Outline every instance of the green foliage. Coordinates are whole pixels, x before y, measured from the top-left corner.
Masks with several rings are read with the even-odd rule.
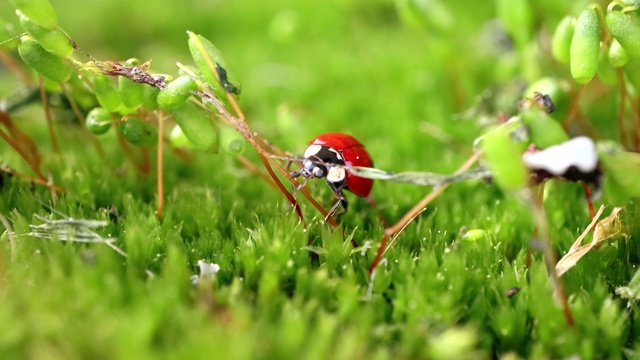
[[[570,47],[570,64],[571,74],[576,81],[581,84],[585,84],[592,80],[597,71],[600,48],[600,35],[597,10],[591,8],[583,10],[578,18],[576,24]]]
[[[48,0],[11,0],[11,1],[21,13],[25,14],[27,18],[38,26],[48,30],[53,30],[57,24],[57,19],[55,11]]]
[[[158,135],[155,129],[148,123],[141,119],[133,117],[125,117],[119,122],[118,129],[119,133],[130,143],[137,146],[152,146],[156,144]]]
[[[218,136],[217,131],[211,120],[211,114],[201,107],[193,102],[189,101],[184,101],[173,108],[170,113],[182,130],[185,135],[198,149],[208,151],[216,152],[218,144]]]
[[[640,36],[640,24],[634,21],[630,16],[619,11],[609,11],[606,16],[606,23],[609,30],[625,51],[632,60],[640,60],[640,44],[636,41]]]
[[[223,58],[220,51],[208,40],[202,36],[189,31],[188,34],[189,38],[188,43],[192,57],[209,86],[218,91],[220,85],[225,92],[235,95],[239,95],[242,90],[235,74]]]
[[[23,61],[45,77],[55,82],[63,82],[68,81],[72,74],[72,70],[62,57],[59,56],[47,51],[40,45],[38,41],[28,36],[22,36],[18,48],[19,54]]]
[[[98,107],[93,109],[88,113],[86,117],[85,124],[88,130],[95,135],[102,135],[106,133],[111,127],[113,120],[112,116],[108,111],[103,108]]]
[[[239,155],[243,153],[246,146],[246,141],[244,137],[234,129],[228,126],[224,126],[220,128],[219,136],[220,138],[220,145],[221,149],[230,155],[234,156]]]
[[[572,68],[555,60],[540,44],[550,44],[549,33],[566,16],[577,16],[587,5],[548,1],[449,2],[433,0],[230,1],[226,2],[116,1],[91,4],[92,17],[77,16],[79,4],[55,3],[59,22],[48,1],[14,0],[15,6],[41,28],[68,33],[82,51],[66,60],[49,52],[36,36],[24,38],[16,56],[56,84],[45,83],[60,153],[54,151],[41,106],[29,106],[41,98],[38,90],[11,96],[22,85],[12,73],[2,72],[2,94],[9,102],[0,129],[23,143],[24,157],[9,146],[0,146],[0,158],[17,173],[0,172],[0,224],[12,226],[0,238],[0,358],[345,358],[632,358],[640,348],[637,298],[638,228],[638,154],[632,152],[632,106],[626,103],[620,138],[615,137],[621,86],[592,81],[580,99],[570,85]],[[241,87],[230,65],[244,78],[242,105],[252,132],[292,154],[302,153],[308,139],[321,132],[340,131],[358,136],[381,169],[450,173],[471,154],[473,140],[484,135],[485,161],[496,170],[495,184],[476,180],[451,185],[403,232],[371,276],[367,273],[384,230],[377,213],[395,222],[426,193],[421,186],[376,182],[373,192],[378,208],[348,194],[350,210],[339,218],[339,230],[319,224],[323,217],[298,196],[308,227],[304,227],[280,194],[233,158],[164,146],[163,155],[165,207],[158,221],[156,152],[122,145],[118,134],[135,145],[156,146],[161,120],[178,147],[241,152],[246,142],[230,124],[221,123],[208,95],[218,96],[226,111]],[[526,187],[529,179],[520,157],[530,142],[542,149],[584,132],[621,140],[624,146],[598,143],[606,190],[602,203],[623,205],[622,231],[586,256],[562,278],[576,325],[567,324],[539,247],[531,209],[504,190]],[[550,180],[541,192],[554,252],[563,254],[590,220],[580,184]],[[35,237],[30,226],[42,222],[35,217],[101,220],[108,224],[94,231],[104,242],[84,243]],[[514,113],[518,100],[535,91],[550,95],[558,109],[550,115],[527,106],[506,125],[499,123]],[[44,182],[32,183],[16,174],[34,174],[28,164],[37,163],[66,192],[53,195]],[[637,98],[637,61],[616,61],[626,74],[625,90]],[[91,139],[80,124],[95,133],[103,122],[126,115],[114,134]],[[604,64],[614,29],[597,22],[605,32],[598,39],[596,63]],[[323,182],[310,182],[307,189],[327,208],[336,200]],[[103,64],[99,60],[132,58],[153,59],[153,67],[131,63]],[[217,274],[200,274],[199,261],[220,265]],[[564,33],[558,52],[577,62]],[[592,61],[594,36],[577,56],[588,53]],[[253,151],[244,152],[249,162],[261,165]],[[614,10],[635,22],[630,9]],[[505,23],[502,31],[494,26],[496,16]],[[175,61],[189,63],[176,71]],[[526,128],[525,139],[513,139]],[[125,258],[109,244],[127,252]]]
[[[576,19],[572,16],[566,16],[557,26],[554,32],[552,40],[552,53],[555,59],[563,63],[569,63],[571,43],[574,33]]]
[[[119,89],[121,96],[124,107],[125,106],[128,108],[136,109],[141,106],[144,99],[145,85],[140,83],[135,82],[123,76],[118,77]]]
[[[61,57],[68,58],[73,54],[74,49],[64,33],[56,28],[51,30],[43,28],[36,24],[21,12],[18,12],[20,23],[24,30],[30,35],[46,50]]]
[[[559,123],[548,115],[545,111],[535,108],[523,110],[521,115],[522,123],[526,125],[532,143],[533,143],[541,150],[546,148],[563,142],[569,140],[568,136],[564,131]]]
[[[609,60],[612,66],[616,67],[623,67],[628,61],[628,56],[618,41],[613,41],[610,47],[609,52]]]
[[[493,129],[486,134],[482,140],[482,148],[493,172],[493,177],[500,186],[507,189],[516,189],[524,187],[527,182],[528,175],[521,158],[522,154],[528,143],[513,138],[512,133],[520,124],[514,123],[504,126]]]
[[[98,101],[103,108],[110,112],[116,112],[120,110],[123,105],[121,94],[115,87],[107,75],[99,74],[94,77],[93,82],[95,94]]]
[[[523,49],[531,41],[533,30],[533,13],[530,0],[498,0],[496,3],[498,16],[504,25],[507,32],[512,38],[518,48]]]
[[[157,97],[157,101],[158,107],[164,110],[173,110],[186,101],[192,94],[192,92],[198,89],[196,82],[188,75],[183,75],[170,82],[166,88],[161,90],[160,91]]]
[[[640,185],[636,180],[640,173],[640,155],[637,153],[627,152],[618,145],[610,142],[604,142],[598,145],[598,153],[603,166],[607,172],[607,176],[605,180],[605,188],[612,204],[617,205],[624,205],[631,199],[640,196]]]

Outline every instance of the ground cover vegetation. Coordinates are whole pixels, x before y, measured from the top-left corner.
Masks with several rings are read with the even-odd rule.
[[[593,3],[520,0],[487,2],[422,0],[240,1],[113,1],[78,4],[70,1],[14,0],[0,5],[0,136],[0,224],[0,353],[2,358],[72,359],[77,358],[525,358],[634,358],[638,351],[638,300],[640,296],[638,202],[640,194],[640,25],[634,0]],[[307,142],[324,133],[350,133],[373,159],[373,168],[348,166],[351,154],[346,152],[329,163],[313,158]],[[344,175],[356,194],[344,189],[349,211],[326,215],[343,188],[335,188]],[[329,171],[333,190],[323,178],[315,179],[295,171],[309,164]],[[358,192],[352,176],[375,181],[369,198]]]

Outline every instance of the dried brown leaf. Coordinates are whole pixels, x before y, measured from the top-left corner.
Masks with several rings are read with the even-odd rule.
[[[604,210],[604,205],[602,205],[590,224],[576,240],[567,253],[556,265],[556,271],[559,278],[561,276],[576,265],[578,261],[592,249],[598,246],[604,241],[620,233],[621,227],[618,215],[622,208],[618,207],[614,208],[610,215],[598,222],[598,221]],[[580,244],[595,225],[592,241],[584,245]]]

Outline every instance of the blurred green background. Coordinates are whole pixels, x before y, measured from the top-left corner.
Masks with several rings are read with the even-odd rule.
[[[304,357],[447,358],[509,356],[564,358],[577,354],[620,354],[623,343],[632,349],[630,316],[621,299],[612,300],[613,287],[628,284],[631,260],[603,252],[585,260],[586,265],[565,275],[578,324],[568,329],[555,302],[543,262],[537,256],[530,267],[523,266],[534,226],[528,208],[484,181],[452,185],[400,238],[375,281],[369,282],[367,270],[374,250],[353,251],[343,234],[313,222],[308,233],[303,232],[282,196],[229,157],[197,153],[190,163],[165,150],[166,209],[162,223],[155,220],[155,178],[115,171],[126,160],[112,137],[104,141],[108,156],[104,163],[68,125],[56,125],[66,148],[63,162],[50,154],[41,108],[15,115],[46,155],[45,165],[68,191],[55,207],[72,217],[109,219],[108,233],[118,238],[130,256],[125,260],[107,248],[72,246],[22,236],[12,262],[6,249],[0,271],[8,280],[0,285],[0,298],[10,305],[0,307],[0,351],[23,358],[135,358],[145,357],[295,358]],[[472,153],[472,141],[483,132],[483,116],[514,112],[527,84],[547,76],[569,79],[568,66],[556,63],[549,54],[549,38],[557,22],[565,15],[579,13],[589,2],[530,1],[532,23],[522,25],[530,37],[529,45],[513,44],[497,21],[494,2],[415,0],[320,0],[52,1],[60,25],[83,50],[75,58],[85,61],[84,53],[100,60],[152,59],[152,72],[177,74],[175,63],[191,64],[186,31],[194,31],[214,42],[237,73],[244,89],[239,102],[254,132],[286,151],[301,154],[309,140],[320,133],[337,131],[352,134],[366,145],[377,167],[385,170],[451,172]],[[578,184],[552,183],[547,188],[547,209],[557,249],[567,249],[589,219]],[[46,212],[50,194],[19,179],[3,190],[7,201],[0,204],[0,213],[10,214],[17,233],[26,234],[34,214]],[[394,222],[429,190],[423,187],[377,182],[373,192],[383,214]],[[383,229],[374,212],[358,199],[340,221],[360,244],[379,242]],[[218,263],[222,270],[208,289],[193,289],[186,279],[196,273],[199,258]],[[616,133],[604,115],[615,113],[615,96],[608,96],[587,114],[604,137]],[[0,155],[14,168],[29,172],[18,156],[2,143]],[[458,241],[467,229],[484,229],[490,235],[477,242]],[[326,206],[334,197],[321,181],[310,190]],[[10,94],[19,82],[3,71],[2,95]],[[17,24],[11,5],[0,3],[0,18]],[[524,290],[512,299],[502,295],[516,285]],[[313,219],[318,212],[303,202],[306,219]],[[318,252],[320,261],[311,261],[310,250]],[[305,248],[311,235],[317,248]],[[104,212],[111,206],[121,212],[115,215]],[[157,277],[146,277],[145,269],[156,271]],[[257,164],[253,149],[245,154]]]
[[[585,1],[562,4],[546,0],[532,2],[534,34],[539,25],[541,49],[531,51],[531,59],[524,59],[513,50],[513,46],[497,21],[493,2],[478,4],[471,1],[444,2],[427,0],[407,0],[251,1],[247,0],[231,1],[118,1],[93,2],[53,1],[61,25],[85,53],[103,60],[123,60],[132,57],[153,61],[153,72],[176,74],[175,62],[190,64],[185,31],[190,30],[205,36],[219,48],[240,77],[244,90],[241,103],[254,130],[277,145],[294,152],[302,152],[305,142],[320,132],[338,131],[350,133],[376,149],[371,149],[378,164],[384,168],[394,169],[394,159],[401,156],[410,168],[440,171],[450,170],[450,147],[442,147],[442,141],[456,139],[466,144],[479,133],[466,124],[451,122],[452,115],[474,106],[477,96],[487,89],[494,89],[519,79],[524,84],[560,71],[566,73],[564,67],[556,68],[544,52],[545,38],[561,17],[585,6]],[[434,162],[418,155],[436,150],[443,151],[441,161]],[[3,3],[0,12],[7,21],[16,22],[9,4]],[[518,100],[522,86],[505,90]]]

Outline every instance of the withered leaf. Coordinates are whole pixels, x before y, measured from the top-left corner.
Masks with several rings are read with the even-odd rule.
[[[598,222],[598,221],[604,210],[604,205],[602,205],[590,224],[576,240],[567,253],[556,265],[557,277],[561,276],[577,264],[577,262],[591,250],[599,245],[604,241],[620,233],[621,229],[621,225],[617,214],[623,209],[619,207],[614,208],[610,215]],[[586,244],[581,245],[584,239],[595,225],[592,241]]]

